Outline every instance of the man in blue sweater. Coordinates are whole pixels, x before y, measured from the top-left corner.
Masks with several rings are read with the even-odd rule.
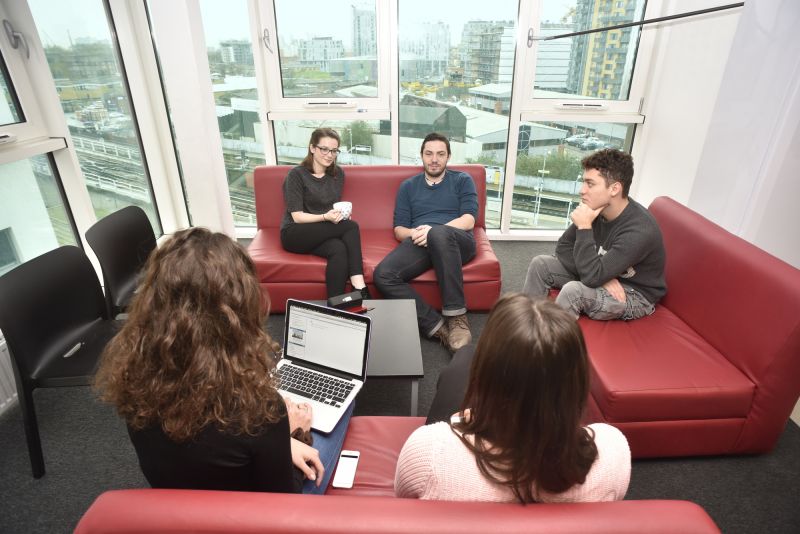
[[[431,132],[423,141],[421,150],[424,172],[405,180],[399,188],[394,215],[394,235],[400,243],[376,268],[373,279],[380,292],[387,298],[415,300],[419,329],[425,336],[438,339],[452,352],[470,343],[471,339],[464,294],[462,266],[475,256],[476,246],[472,230],[477,216],[478,205],[475,184],[468,174],[447,170],[446,166],[451,154],[449,140],[441,134]],[[432,267],[435,271],[442,298],[442,311],[441,315],[410,286],[408,282]]]
[[[664,275],[665,253],[661,233],[656,221],[646,208],[628,196],[633,174],[633,161],[630,155],[619,150],[607,149],[595,152],[581,160],[584,171],[580,203],[570,216],[573,223],[558,240],[555,256],[540,255],[532,259],[522,291],[531,296],[545,296],[550,288],[562,288],[555,302],[578,317],[582,313],[593,319],[606,320],[615,319],[632,320],[651,314],[667,290]]]

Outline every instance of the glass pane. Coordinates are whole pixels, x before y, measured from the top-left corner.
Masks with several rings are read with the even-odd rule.
[[[629,151],[632,143],[635,126],[631,124],[607,123],[571,123],[555,122],[532,122],[520,124],[519,142],[510,226],[513,229],[564,229],[570,224],[569,214],[580,200],[579,195],[583,174],[581,159],[593,151],[604,148],[614,148]],[[501,198],[504,184],[500,175],[494,183],[487,184],[487,196]],[[496,219],[499,215],[499,209],[490,213]]]
[[[451,144],[451,163],[481,163],[487,166],[487,179],[504,173],[515,46],[516,21],[518,5],[517,0],[499,0],[488,3],[481,0],[463,0],[457,7],[445,2],[434,3],[423,0],[399,0],[400,125],[400,162],[404,164],[422,164],[419,156],[422,139],[434,130],[449,137]],[[496,200],[487,201],[487,228],[499,228],[499,211]],[[497,210],[497,217],[490,217],[491,210]]]
[[[208,58],[232,208],[235,225],[243,226],[255,226],[255,204],[253,188],[253,170],[255,166],[265,164],[256,80],[246,0],[235,0],[224,2],[213,0],[202,0],[200,4],[208,53]]]
[[[551,98],[580,97],[608,100],[626,100],[628,97],[640,32],[640,27],[631,27],[579,36],[538,42],[538,47],[534,86],[534,98]],[[551,36],[610,26],[642,20],[646,0],[544,0],[542,17],[538,35]]]
[[[47,156],[43,155],[0,165],[0,275],[17,265],[62,245],[73,245],[77,243],[71,222],[59,187]]]
[[[128,205],[139,205],[147,214],[157,234],[162,231],[151,189],[147,168],[143,163],[138,130],[133,113],[126,80],[122,73],[115,40],[110,29],[103,0],[77,0],[68,3],[55,0],[30,0],[29,4],[38,30],[85,179],[96,215],[101,218]]]
[[[340,146],[341,152],[337,158],[337,165],[366,165],[391,164],[390,131],[381,131],[382,126],[388,127],[384,121],[351,121],[345,120],[309,121],[274,121],[278,164],[298,165],[308,153],[308,146],[311,134],[316,128],[325,127],[332,128],[339,134],[341,141]]]
[[[24,116],[11,80],[11,78],[4,60],[0,53],[0,126],[24,122]]]
[[[376,97],[378,84],[376,1],[307,0],[302,2],[295,0],[275,0],[279,56],[284,97],[314,97],[327,96],[357,98]]]
[[[189,198],[186,187],[186,184],[179,151],[177,147],[176,137],[174,123],[172,119],[172,112],[168,95],[165,87],[164,76],[161,59],[158,50],[158,46],[152,26],[151,19],[152,19],[150,11],[151,2],[149,0],[146,4],[148,19],[148,26],[154,45],[156,62],[162,94],[166,105],[171,138],[180,181],[190,226],[193,226],[192,217],[192,213],[189,204]]]

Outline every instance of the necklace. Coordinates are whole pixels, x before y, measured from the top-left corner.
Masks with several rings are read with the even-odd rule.
[[[441,182],[441,180],[437,182],[438,181],[433,181],[428,179],[427,175],[424,177],[426,182],[429,186],[434,186]]]

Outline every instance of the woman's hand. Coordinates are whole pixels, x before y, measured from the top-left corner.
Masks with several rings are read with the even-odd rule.
[[[306,478],[316,482],[316,486],[319,487],[323,479],[325,470],[323,465],[319,457],[319,452],[315,449],[291,437],[291,447],[292,461],[295,466],[303,472]]]
[[[312,418],[312,407],[306,403],[295,403],[289,397],[284,398],[287,409],[289,421],[290,432],[292,432],[298,428],[300,428],[306,432],[310,431]]]
[[[343,220],[343,216],[339,210],[332,209],[324,214],[324,219],[329,222],[337,224]]]

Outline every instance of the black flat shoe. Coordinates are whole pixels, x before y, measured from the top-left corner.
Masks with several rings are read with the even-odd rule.
[[[367,299],[372,299],[371,295],[367,286],[365,286],[359,290],[362,296],[362,299],[366,300]]]

